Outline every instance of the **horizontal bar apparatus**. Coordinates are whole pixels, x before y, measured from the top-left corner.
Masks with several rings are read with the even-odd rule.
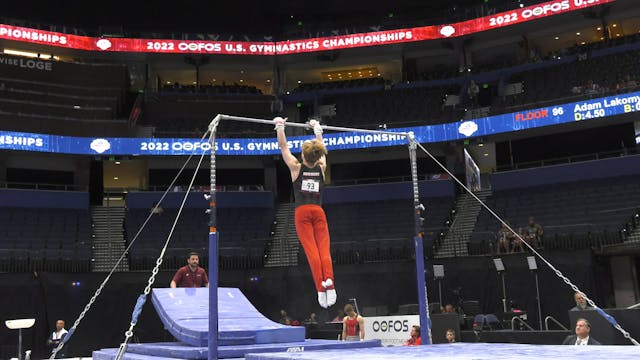
[[[377,130],[362,129],[345,127],[330,126],[326,125],[321,125],[323,130],[339,131],[348,132],[355,132],[377,134],[381,134],[398,135],[406,137],[410,137],[410,134],[403,132],[397,132]],[[273,120],[268,120],[255,118],[234,116],[219,114],[214,118],[213,123],[220,120],[228,120],[258,123],[273,125],[275,124]],[[286,126],[306,128],[309,128],[308,124],[304,123],[291,123],[287,122]]]

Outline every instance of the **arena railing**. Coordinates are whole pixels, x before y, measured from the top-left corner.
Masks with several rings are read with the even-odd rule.
[[[573,102],[606,96],[629,93],[640,89],[640,85],[633,87],[626,87],[619,89],[612,89],[608,91],[600,91],[596,93],[571,95],[558,98],[511,106],[499,107],[499,112],[491,113],[493,115],[501,113],[507,113],[530,109],[545,106],[550,106],[564,103]],[[567,92],[572,89],[567,88]]]
[[[89,190],[88,186],[81,185],[65,184],[58,184],[36,183],[12,182],[4,181],[0,181],[0,188],[13,189],[25,189],[46,190],[69,191],[87,191]]]
[[[523,162],[506,165],[501,165],[497,166],[497,172],[541,167],[548,166],[580,162],[597,160],[638,154],[638,150],[635,148],[625,148],[619,150],[607,151],[563,157],[545,159],[527,162]]]
[[[618,244],[622,241],[622,235],[617,231],[608,231],[597,223],[575,223],[577,224],[554,225],[545,226],[545,229],[553,229],[557,231],[553,234],[545,235],[540,244],[541,248],[554,250],[584,248],[599,248],[603,246]],[[497,254],[497,232],[489,231],[476,231],[472,233],[480,240],[463,239],[463,234],[453,234],[448,238],[455,240],[441,244],[433,251],[439,254],[436,258],[452,258],[472,256],[485,256]],[[576,229],[582,229],[585,231],[579,231]]]
[[[338,186],[351,185],[371,184],[378,183],[404,182],[408,182],[412,180],[411,176],[391,176],[387,177],[374,177],[354,179],[350,179],[332,180],[332,185]],[[431,179],[429,175],[418,176],[419,181]]]

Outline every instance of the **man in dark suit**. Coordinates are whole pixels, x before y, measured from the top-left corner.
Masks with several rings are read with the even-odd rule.
[[[576,327],[575,331],[576,335],[570,335],[566,337],[562,345],[602,345],[598,341],[591,337],[590,336],[591,325],[587,320],[583,318],[579,318],[576,322]]]

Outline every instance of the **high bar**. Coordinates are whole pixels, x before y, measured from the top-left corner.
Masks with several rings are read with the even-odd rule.
[[[322,129],[335,131],[354,132],[377,134],[381,134],[398,135],[406,137],[410,137],[410,134],[405,132],[398,132],[375,130],[363,129],[344,127],[340,127],[325,125],[321,125]],[[274,125],[274,121],[270,120],[246,117],[233,116],[229,115],[219,114],[214,118],[213,122],[221,120],[228,120],[258,123],[266,124],[270,125]],[[309,128],[308,124],[304,123],[288,123],[287,121],[286,126],[298,127],[305,128]]]

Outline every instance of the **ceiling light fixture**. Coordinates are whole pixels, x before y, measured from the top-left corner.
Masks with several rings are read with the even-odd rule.
[[[14,55],[19,56],[37,58],[39,54],[30,52],[16,50],[6,49],[3,50],[4,54]]]

